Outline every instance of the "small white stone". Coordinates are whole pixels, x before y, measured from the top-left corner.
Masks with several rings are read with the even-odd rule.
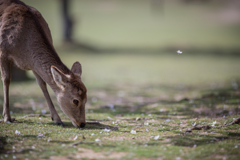
[[[176,160],[181,160],[181,157],[176,157]]]
[[[131,130],[130,133],[132,134],[136,134],[136,131],[135,130]]]
[[[166,122],[170,122],[172,120],[168,119],[167,118]]]
[[[73,138],[74,142],[78,137],[79,136],[76,136]]]
[[[41,138],[46,136],[45,135],[40,133],[39,133],[37,137],[37,138]]]
[[[149,125],[149,123],[148,122],[144,122],[144,125]]]
[[[15,133],[16,135],[20,135],[20,131],[16,130]]]
[[[95,142],[100,142],[102,140],[98,139],[95,139]]]
[[[218,121],[214,121],[211,126],[214,127],[215,127],[215,125],[217,122]]]
[[[163,112],[164,112],[164,109],[161,109],[158,111]]]
[[[160,136],[158,135],[153,138],[156,140],[158,140]]]
[[[106,132],[110,132],[111,130],[106,128],[102,131]]]

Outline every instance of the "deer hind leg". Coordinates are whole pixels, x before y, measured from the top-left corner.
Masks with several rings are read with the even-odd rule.
[[[64,125],[59,116],[55,108],[49,95],[45,81],[43,81],[43,80],[37,73],[33,71],[34,74],[36,78],[37,82],[39,85],[47,101],[47,102],[50,112],[52,120],[58,125]]]
[[[10,73],[11,67],[11,62],[7,59],[9,58],[5,57],[1,54],[0,55],[0,67],[2,79],[3,84],[4,96],[3,113],[4,122],[11,122],[15,120],[13,119],[11,119],[9,107],[9,89],[11,78],[11,71]]]

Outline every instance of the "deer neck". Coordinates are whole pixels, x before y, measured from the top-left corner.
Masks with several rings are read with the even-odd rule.
[[[64,74],[69,75],[71,71],[64,65],[59,57],[56,53],[50,54],[46,54],[40,54],[40,56],[38,56],[38,60],[33,62],[35,62],[38,63],[33,65],[35,66],[33,70],[50,86],[55,93],[56,93],[60,91],[60,89],[56,84],[53,78],[51,71],[51,66],[54,66],[63,72]]]

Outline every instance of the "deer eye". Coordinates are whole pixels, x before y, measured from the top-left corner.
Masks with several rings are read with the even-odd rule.
[[[79,103],[79,101],[75,99],[74,99],[73,102],[77,107]]]

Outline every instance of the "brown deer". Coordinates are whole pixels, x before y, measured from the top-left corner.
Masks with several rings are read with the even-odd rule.
[[[12,122],[13,120],[10,115],[9,104],[9,87],[11,78],[10,69],[12,63],[22,70],[32,70],[41,89],[47,101],[53,121],[57,124],[63,125],[62,121],[57,113],[47,90],[46,83],[52,88],[56,96],[61,109],[71,120],[74,126],[79,127],[85,127],[85,104],[87,100],[87,96],[86,94],[87,90],[81,79],[82,69],[80,62],[75,62],[70,70],[63,64],[53,46],[51,34],[47,24],[43,17],[36,9],[25,4],[19,0],[0,0],[0,67],[3,84],[4,94],[4,105],[3,114],[4,122]]]

